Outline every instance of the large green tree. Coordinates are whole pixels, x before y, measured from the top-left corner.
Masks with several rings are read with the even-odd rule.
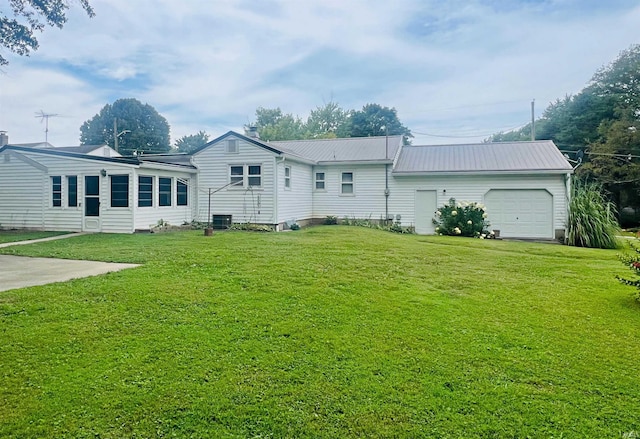
[[[202,130],[195,134],[183,136],[175,142],[175,147],[178,152],[185,153],[189,153],[205,144],[209,141],[209,136],[206,132]]]
[[[311,111],[306,123],[306,134],[307,138],[333,138],[348,137],[351,128],[350,121],[350,112],[343,110],[338,103],[331,101]]]
[[[27,56],[33,51],[37,50],[39,46],[35,33],[37,31],[43,31],[46,25],[61,28],[67,21],[67,11],[69,7],[69,2],[64,0],[8,0],[9,12],[5,9],[0,12],[0,44],[12,52],[21,55]],[[89,17],[94,17],[94,11],[87,0],[77,0]],[[7,59],[0,54],[0,65],[8,64]]]
[[[400,122],[395,108],[384,107],[378,104],[365,104],[361,110],[351,112],[350,119],[350,137],[384,136],[387,135],[402,135],[405,143],[408,143],[408,139],[413,137],[411,131]]]
[[[271,109],[260,107],[256,111],[256,120],[254,124],[257,128],[261,139],[269,141],[286,140],[292,140],[305,138],[305,123],[298,117],[291,114],[284,114],[280,108]]]
[[[162,116],[150,104],[143,104],[135,98],[117,99],[113,104],[107,104],[91,119],[84,122],[80,129],[81,133],[80,140],[82,144],[106,144],[115,148],[117,136],[118,151],[124,155],[130,155],[134,153],[162,153],[170,151],[169,132],[170,128],[166,119]]]

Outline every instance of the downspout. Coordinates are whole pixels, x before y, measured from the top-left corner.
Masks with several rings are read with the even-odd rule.
[[[389,219],[389,209],[388,204],[390,192],[389,190],[388,171],[388,165],[389,164],[385,163],[385,188],[384,192],[385,198],[385,224],[387,224]],[[385,160],[388,160],[388,128],[386,132],[385,143]]]
[[[278,162],[277,157],[278,156],[274,156],[274,168],[275,166],[274,175],[274,192],[273,223],[276,227],[276,231],[278,231],[279,224],[278,217],[279,219],[278,210],[278,196],[279,190],[278,167],[278,163],[283,163],[284,163],[286,157],[281,157],[282,161]]]

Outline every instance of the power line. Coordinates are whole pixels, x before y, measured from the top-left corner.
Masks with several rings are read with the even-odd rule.
[[[448,138],[466,138],[487,137],[497,133],[495,131],[491,133],[487,134],[462,135],[444,135],[422,132],[420,132],[413,130],[410,131],[414,134],[423,135],[431,137]],[[515,127],[509,128],[504,129],[497,132],[508,132],[523,128],[529,124],[527,122],[526,124],[522,124]]]

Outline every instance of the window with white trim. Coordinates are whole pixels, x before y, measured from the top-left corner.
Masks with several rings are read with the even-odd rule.
[[[154,194],[153,184],[154,176],[139,176],[138,187],[138,207],[153,207],[153,192]]]
[[[231,188],[242,188],[244,185],[244,165],[233,165],[229,167]]]
[[[177,206],[188,206],[188,182],[185,180],[177,180],[177,186],[176,190],[177,194]]]
[[[78,207],[78,191],[77,176],[66,176],[67,184],[67,205],[70,207]]]
[[[52,207],[62,207],[62,180],[61,176],[51,176],[52,194]]]
[[[354,172],[341,172],[341,194],[350,195],[354,194]]]
[[[259,188],[262,186],[261,181],[262,183],[261,170],[261,165],[248,165],[248,187],[255,187]]]
[[[129,175],[110,175],[111,207],[129,207]]]
[[[159,195],[159,200],[158,202],[159,206],[172,206],[172,178],[161,177],[158,179]]]
[[[238,140],[236,139],[228,139],[226,142],[226,152],[229,153],[238,153]]]
[[[289,166],[285,166],[284,171],[284,185],[285,189],[290,189],[291,187],[291,167]]]
[[[315,189],[318,190],[324,191],[326,189],[325,182],[325,173],[323,172],[316,172],[315,175]]]

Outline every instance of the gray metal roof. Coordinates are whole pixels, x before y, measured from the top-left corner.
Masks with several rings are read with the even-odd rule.
[[[369,161],[392,160],[402,143],[402,136],[361,137],[328,139],[281,141],[263,142],[284,152],[288,153],[317,162]]]
[[[516,142],[504,142],[473,144],[419,146],[405,146],[401,152],[397,163],[393,170],[393,174],[403,174],[475,172],[521,172],[554,171],[570,172],[573,168],[551,140]]]

